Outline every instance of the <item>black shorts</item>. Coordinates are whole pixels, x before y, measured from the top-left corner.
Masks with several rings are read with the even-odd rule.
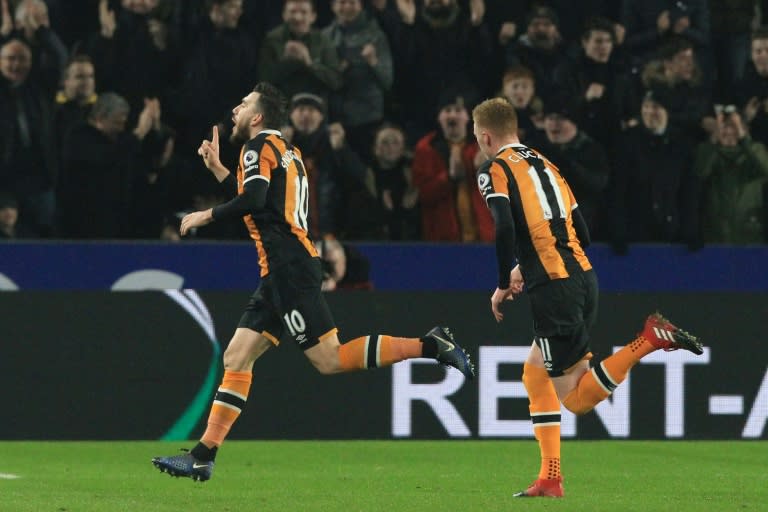
[[[589,342],[589,331],[596,321],[598,301],[598,288],[597,279],[593,270],[575,274],[568,278],[552,280],[529,291],[534,323],[534,340],[542,352],[545,367],[551,377],[561,376],[565,371],[587,355],[590,351]]]
[[[299,347],[306,350],[318,344],[321,339],[336,332],[335,323],[321,290],[322,275],[319,258],[309,258],[293,262],[273,270],[263,278],[261,284],[251,297],[240,320],[238,327],[251,329],[262,334],[276,345],[284,336],[289,337],[298,343]]]

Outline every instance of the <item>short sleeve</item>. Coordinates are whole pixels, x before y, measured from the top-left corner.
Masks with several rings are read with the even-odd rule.
[[[241,152],[240,165],[243,170],[243,185],[246,189],[249,184],[259,180],[269,183],[271,179],[272,170],[278,165],[273,150],[268,145],[257,139],[252,139],[245,144]]]
[[[501,165],[496,160],[492,160],[485,163],[478,169],[477,176],[477,182],[479,190],[487,203],[490,198],[495,197],[503,197],[509,199],[508,184],[508,179]]]

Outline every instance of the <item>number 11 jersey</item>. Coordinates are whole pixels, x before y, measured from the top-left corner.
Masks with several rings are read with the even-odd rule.
[[[550,280],[566,278],[576,273],[592,269],[576,234],[571,212],[578,206],[570,188],[555,166],[540,153],[521,144],[511,144],[501,148],[495,157],[481,166],[477,174],[478,186],[486,202],[493,197],[503,197],[509,200],[515,227],[515,254],[528,289]]]

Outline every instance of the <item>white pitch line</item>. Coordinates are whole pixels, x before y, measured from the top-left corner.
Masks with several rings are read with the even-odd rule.
[[[22,478],[18,475],[7,473],[0,473],[0,479],[3,479],[10,480]]]

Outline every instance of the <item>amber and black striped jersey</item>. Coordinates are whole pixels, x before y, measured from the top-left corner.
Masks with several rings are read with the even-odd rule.
[[[261,182],[268,185],[264,207],[247,213],[243,218],[251,237],[255,242],[258,253],[262,278],[273,269],[300,258],[317,257],[317,253],[308,234],[308,188],[309,182],[299,149],[291,146],[277,130],[263,130],[242,147],[236,175],[238,195]]]
[[[477,178],[480,191],[487,202],[497,197],[508,199],[515,228],[514,251],[526,284],[529,289],[548,280],[566,278],[576,272],[586,271],[592,268],[585,254],[574,227],[572,211],[578,206],[570,188],[555,165],[538,152],[521,144],[511,144],[501,148],[495,157],[484,164],[478,171]]]

